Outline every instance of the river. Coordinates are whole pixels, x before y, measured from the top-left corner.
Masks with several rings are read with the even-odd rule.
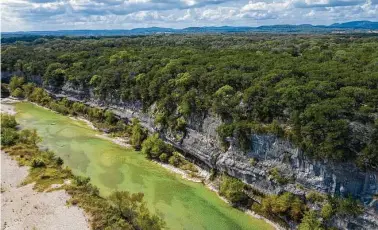
[[[140,153],[120,146],[107,140],[102,139],[96,136],[99,132],[92,129],[84,122],[64,116],[26,102],[16,103],[17,120],[24,128],[34,128],[43,139],[41,145],[53,151],[64,160],[65,164],[76,174],[91,177],[91,183],[98,187],[102,195],[106,196],[115,190],[127,190],[133,192],[143,192],[149,208],[163,217],[169,229],[193,229],[197,230],[204,229],[220,230],[225,229],[274,229],[262,220],[254,218],[232,207],[223,201],[214,193],[201,184],[185,180],[155,163],[148,160]]]

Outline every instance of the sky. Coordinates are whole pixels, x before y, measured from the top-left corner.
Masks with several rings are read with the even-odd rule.
[[[80,29],[128,29],[142,27],[159,27],[182,28],[193,26],[220,26],[224,25],[235,26],[254,26],[280,24],[299,24],[328,25],[333,23],[360,20],[378,21],[378,0],[269,0],[265,1],[257,0],[1,0],[1,30],[6,32],[15,31],[69,30]]]

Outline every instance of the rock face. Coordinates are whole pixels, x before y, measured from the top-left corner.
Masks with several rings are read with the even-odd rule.
[[[223,122],[217,117],[210,114],[197,114],[189,119],[185,135],[181,138],[167,130],[163,130],[155,126],[152,113],[154,105],[147,112],[143,112],[141,103],[127,103],[114,100],[99,100],[95,98],[90,90],[86,89],[75,88],[70,85],[65,85],[60,93],[55,95],[59,97],[67,97],[72,100],[82,101],[89,105],[108,108],[121,118],[128,120],[138,118],[143,126],[151,132],[159,132],[165,140],[184,152],[205,168],[218,170],[240,179],[254,188],[266,194],[277,194],[288,191],[299,195],[303,195],[310,190],[315,190],[319,192],[344,196],[351,193],[356,197],[360,198],[369,209],[363,216],[352,220],[339,221],[335,224],[343,228],[358,229],[362,226],[366,229],[378,229],[378,203],[373,198],[378,192],[378,171],[365,172],[361,170],[352,163],[334,163],[309,159],[303,152],[288,141],[272,135],[251,134],[252,145],[247,154],[239,150],[230,138],[230,147],[227,151],[223,150],[217,134],[216,129]],[[356,140],[358,142],[366,141],[371,131],[369,127],[356,123],[352,123],[350,128],[360,134]],[[285,179],[285,183],[280,183],[271,174],[272,170],[276,170],[281,178]]]

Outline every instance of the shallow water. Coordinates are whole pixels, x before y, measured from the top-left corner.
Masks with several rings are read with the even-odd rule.
[[[43,139],[42,145],[52,150],[63,159],[66,165],[72,169],[74,173],[90,177],[92,184],[96,185],[104,196],[115,190],[127,190],[133,192],[143,192],[149,208],[163,217],[170,229],[213,229],[217,230],[226,229],[271,229],[273,228],[262,220],[253,218],[242,212],[229,206],[214,193],[201,184],[188,181],[156,164],[145,159],[139,152],[119,146],[109,141],[96,137],[99,132],[93,130],[83,122],[58,114],[26,102],[16,103],[17,120],[24,128],[35,128]]]

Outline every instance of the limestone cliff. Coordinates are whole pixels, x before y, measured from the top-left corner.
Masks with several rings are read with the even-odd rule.
[[[100,100],[96,98],[91,90],[87,88],[79,88],[66,84],[58,91],[49,89],[51,93],[57,97],[66,97],[71,100],[84,102],[89,105],[110,109],[119,117],[128,120],[138,118],[143,126],[151,132],[159,132],[162,138],[181,150],[198,164],[207,169],[213,169],[223,172],[240,179],[254,188],[266,194],[277,194],[288,191],[301,196],[312,190],[324,193],[342,195],[351,194],[360,198],[368,209],[362,216],[348,220],[335,220],[335,224],[341,228],[354,229],[378,229],[378,202],[373,198],[378,192],[378,171],[362,171],[353,162],[338,163],[314,160],[307,157],[305,153],[288,141],[269,134],[257,134],[251,133],[251,145],[249,151],[243,152],[238,149],[232,137],[229,138],[230,146],[227,152],[223,150],[216,131],[217,127],[222,124],[221,119],[210,113],[193,115],[188,122],[185,135],[174,133],[155,126],[153,114],[154,106],[150,107],[147,112],[143,112],[141,102],[124,102],[112,99]],[[368,140],[371,134],[371,129],[367,126],[351,122],[350,128],[354,133],[356,142]],[[269,173],[274,169],[279,173],[280,177],[285,178],[285,183],[281,183]]]

